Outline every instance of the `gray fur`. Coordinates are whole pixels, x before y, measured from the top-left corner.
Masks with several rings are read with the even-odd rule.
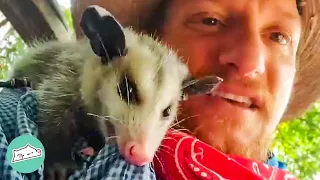
[[[189,88],[193,89],[185,92],[197,94],[196,89],[201,89],[201,94],[211,89],[213,85],[207,87],[202,84],[202,88],[196,88],[196,81],[183,89],[183,81],[188,77],[188,68],[172,50],[162,45],[160,41],[146,35],[137,34],[127,27],[124,31],[128,55],[116,57],[108,64],[103,64],[100,57],[95,54],[87,39],[65,43],[53,42],[40,43],[34,49],[30,49],[22,58],[16,62],[12,75],[13,78],[21,79],[25,77],[33,83],[34,91],[39,101],[39,112],[38,116],[39,124],[39,138],[44,145],[46,152],[45,169],[60,168],[64,169],[77,167],[71,156],[72,147],[78,138],[97,133],[90,141],[95,144],[93,148],[97,151],[105,144],[104,139],[108,134],[106,125],[101,120],[86,113],[91,113],[100,116],[110,115],[122,120],[122,122],[113,122],[116,134],[122,136],[117,139],[119,145],[123,141],[141,141],[145,137],[145,142],[149,147],[150,151],[155,151],[177,113],[181,91]],[[116,93],[119,82],[124,73],[130,75],[137,87],[140,99],[138,104],[131,104],[123,101]],[[164,116],[163,112],[170,107],[170,114]]]
[[[91,95],[91,102],[95,101],[95,104],[84,104],[80,89],[85,62],[90,60],[99,62],[100,58],[93,53],[87,40],[79,40],[66,43],[54,42],[39,43],[35,48],[28,50],[21,60],[17,60],[11,76],[19,79],[25,77],[32,82],[36,94],[39,101],[39,112],[38,117],[39,123],[39,138],[44,145],[46,152],[45,166],[47,169],[58,168],[77,168],[70,154],[72,146],[77,138],[87,135],[91,132],[99,132],[101,127],[95,117],[86,115],[86,112],[88,112],[103,116],[106,112],[101,111],[102,105],[97,97]],[[160,42],[154,40],[150,37],[140,34],[138,38],[139,43],[160,59],[157,60],[159,69],[154,78],[154,82],[155,86],[161,88],[167,85],[163,84],[162,74],[165,73],[163,64],[169,59],[163,59],[165,55],[174,53],[161,45]],[[181,64],[181,69],[176,69],[177,71],[181,70],[181,84],[187,73]],[[132,36],[131,31],[126,28],[127,35]],[[173,108],[177,108],[177,103],[176,101]],[[172,59],[179,60],[174,55]],[[78,109],[83,107],[83,112]],[[114,63],[119,66],[119,62]],[[126,69],[129,73],[131,69]],[[78,117],[76,123],[75,116]],[[79,128],[79,121],[81,125]]]
[[[32,82],[36,96],[39,102],[39,112],[38,116],[39,124],[39,138],[44,145],[46,153],[45,167],[53,168],[55,162],[59,162],[59,166],[76,168],[71,156],[71,149],[76,139],[82,135],[76,125],[74,117],[76,115],[74,112],[83,105],[81,101],[81,96],[79,91],[80,87],[81,77],[84,60],[91,58],[96,58],[86,40],[82,40],[78,42],[61,43],[55,41],[38,44],[35,48],[28,50],[21,60],[17,60],[11,76],[18,79],[25,77]],[[99,131],[96,122],[93,117],[82,115],[85,120],[87,131]]]

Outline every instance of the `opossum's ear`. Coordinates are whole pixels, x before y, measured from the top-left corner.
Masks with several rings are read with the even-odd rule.
[[[122,56],[126,54],[126,44],[125,37],[122,26],[120,24],[112,15],[112,14],[105,9],[101,7],[96,5],[92,5],[87,8],[83,13],[80,22],[80,26],[84,34],[89,38],[91,46],[95,54],[101,57],[106,63],[112,60],[113,58]]]
[[[189,76],[183,83],[183,89],[182,100],[187,100],[188,98],[188,96],[206,94],[210,93],[213,91],[218,87],[223,80],[222,78],[215,76],[207,76],[197,79],[195,79]]]

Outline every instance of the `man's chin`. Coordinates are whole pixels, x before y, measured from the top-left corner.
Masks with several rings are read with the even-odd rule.
[[[264,140],[264,136],[266,135],[266,125],[270,122],[266,112],[262,109],[252,111],[237,107],[227,102],[220,98],[216,98],[200,96],[189,99],[189,102],[183,102],[182,107],[183,112],[179,115],[183,115],[183,117],[179,117],[180,120],[185,119],[181,125],[192,132],[199,139],[225,153],[239,155],[250,158],[257,159],[261,159],[264,155],[265,149],[269,141]],[[262,154],[258,154],[259,150]]]
[[[193,134],[200,140],[215,148],[223,153],[228,154],[236,155],[261,161],[265,160],[270,143],[270,139],[262,139],[259,134],[251,135],[251,137],[246,137],[245,133],[241,133],[241,129],[232,129],[230,126],[229,129],[223,129],[215,127],[210,128],[210,125],[194,128]]]

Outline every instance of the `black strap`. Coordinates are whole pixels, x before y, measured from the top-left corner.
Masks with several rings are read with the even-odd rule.
[[[27,78],[19,79],[11,78],[13,79],[4,82],[0,82],[0,87],[11,88],[19,88],[28,87],[32,88],[32,86],[31,82],[26,79]]]

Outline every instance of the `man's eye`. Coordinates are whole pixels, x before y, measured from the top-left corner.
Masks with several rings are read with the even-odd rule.
[[[285,35],[284,35],[279,32],[273,32],[275,33],[271,33],[270,38],[272,40],[282,45],[286,45],[288,43]]]
[[[202,23],[206,25],[213,26],[218,25],[219,21],[215,18],[210,17],[208,18],[204,18],[202,21]]]
[[[205,33],[212,33],[219,32],[224,26],[224,25],[221,21],[216,18],[212,17],[214,16],[209,16],[206,14],[197,14],[199,15],[195,15],[188,19],[187,23],[187,27],[198,32]]]

